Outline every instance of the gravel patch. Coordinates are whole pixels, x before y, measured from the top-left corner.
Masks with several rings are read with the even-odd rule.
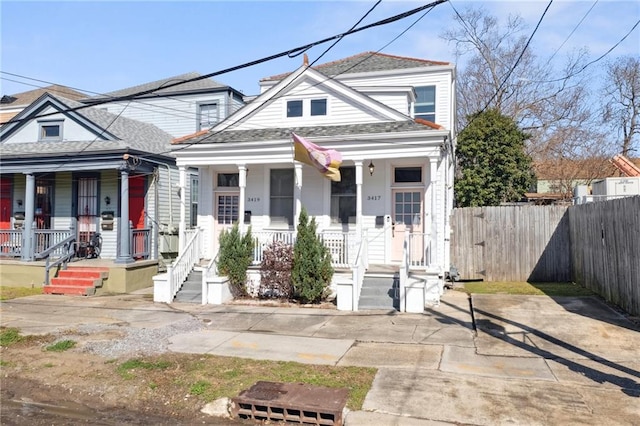
[[[168,352],[169,339],[175,335],[196,332],[205,328],[203,322],[195,318],[187,318],[167,326],[150,329],[113,325],[104,325],[86,324],[78,327],[73,331],[86,341],[82,347],[82,351],[108,358],[116,358],[121,356],[152,355]],[[90,340],[92,335],[100,336],[110,332],[122,337],[109,338],[104,340]],[[73,336],[65,335],[64,339],[73,339]]]

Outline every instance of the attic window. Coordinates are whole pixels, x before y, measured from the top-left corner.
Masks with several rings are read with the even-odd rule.
[[[327,99],[312,99],[311,102],[311,116],[318,116],[327,115]]]
[[[287,117],[302,117],[303,113],[303,101],[301,100],[290,100],[292,101],[287,101]]]
[[[43,121],[39,122],[39,141],[62,141],[63,121],[61,120],[57,121]]]

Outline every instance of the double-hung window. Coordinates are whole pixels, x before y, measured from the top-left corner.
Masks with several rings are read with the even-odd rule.
[[[190,227],[193,228],[197,226],[198,205],[199,189],[199,178],[194,176],[191,179],[190,206],[191,204],[190,213]]]
[[[356,190],[355,167],[340,167],[341,178],[340,182],[331,181],[331,222],[345,224],[355,221],[356,211]]]
[[[294,178],[294,169],[272,169],[270,172],[270,216],[272,224],[280,224],[293,225],[293,200]]]
[[[219,122],[219,110],[217,102],[210,102],[208,103],[202,103],[198,104],[198,131],[205,129],[209,129]]]
[[[414,117],[424,119],[435,123],[435,102],[436,86],[423,86],[421,87],[415,87],[416,95],[416,100],[414,110]]]

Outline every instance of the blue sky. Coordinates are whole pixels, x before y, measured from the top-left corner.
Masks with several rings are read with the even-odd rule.
[[[374,5],[375,1],[202,1],[190,2],[114,1],[106,2],[84,1],[58,2],[11,1],[1,0],[1,71],[70,86],[89,92],[103,93],[192,71],[206,74],[244,63],[343,32],[351,27]],[[531,44],[537,56],[548,57],[565,42],[554,60],[562,61],[564,55],[580,48],[588,48],[592,60],[604,53],[623,37],[640,18],[640,2],[608,0],[555,0]],[[445,3],[438,6],[382,52],[390,54],[454,62],[453,48],[438,36],[454,24],[452,6]],[[326,54],[319,64],[367,51],[377,51],[409,27],[421,14],[394,23],[346,37]],[[284,58],[219,76],[214,78],[249,95],[257,93],[260,78],[294,70],[302,64],[302,57]],[[547,0],[458,1],[451,2],[459,11],[471,5],[481,5],[492,14],[503,20],[509,14],[521,13],[531,32],[547,4]],[[384,0],[362,23],[367,24],[417,7],[429,2]],[[640,25],[608,57],[624,55],[640,55]],[[6,80],[17,80],[37,85],[47,85],[0,73],[0,93],[9,94],[30,90],[35,87]],[[312,62],[328,47],[329,43],[310,49],[309,57]],[[569,40],[564,41],[595,2],[593,9]]]

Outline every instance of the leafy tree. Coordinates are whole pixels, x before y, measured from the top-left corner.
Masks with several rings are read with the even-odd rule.
[[[251,234],[251,226],[243,236],[240,233],[237,222],[229,231],[225,230],[221,233],[219,238],[220,248],[218,263],[218,272],[223,275],[228,276],[231,284],[231,291],[234,297],[239,297],[246,296],[247,292],[245,284],[246,278],[246,273],[253,259],[254,240]]]
[[[528,135],[519,129],[512,119],[503,115],[493,108],[473,115],[469,118],[470,124],[458,135],[457,156],[461,173],[455,183],[455,194],[458,205],[462,207],[496,205],[505,202],[519,201],[525,192],[529,190],[534,181],[531,158],[525,153],[525,142]]]
[[[299,218],[296,241],[294,245],[294,254],[292,274],[292,281],[294,293],[294,297],[304,303],[316,303],[320,301],[326,296],[334,271],[331,265],[331,258],[330,253],[317,234],[317,225],[314,217],[309,221],[307,210],[303,208]]]

